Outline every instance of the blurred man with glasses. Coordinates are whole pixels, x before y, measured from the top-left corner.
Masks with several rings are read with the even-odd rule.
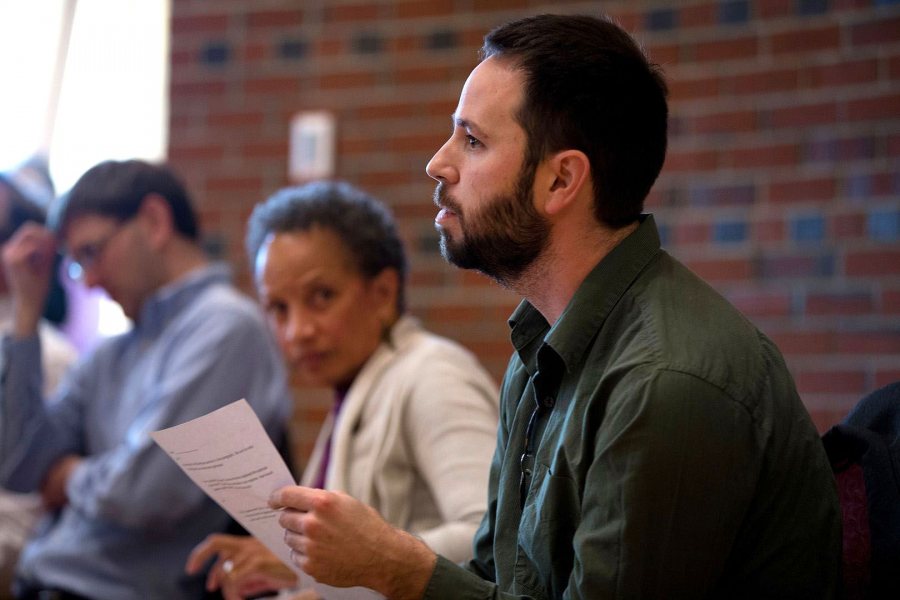
[[[169,168],[138,161],[106,162],[87,171],[52,212],[52,230],[33,224],[24,225],[4,249],[3,258],[15,306],[12,333],[3,342],[2,399],[0,403],[0,484],[22,491],[40,490],[46,507],[53,511],[23,552],[17,571],[18,598],[173,599],[202,597],[203,577],[186,578],[181,571],[190,549],[208,534],[225,529],[230,518],[207,498],[149,438],[148,432],[185,422],[241,398],[247,398],[274,439],[279,438],[291,404],[281,361],[256,305],[233,289],[226,267],[210,263],[199,245],[198,224],[185,188]],[[40,344],[36,332],[58,243],[74,263],[70,269],[90,287],[102,287],[134,323],[133,330],[103,342],[73,370],[51,402],[45,403],[41,393]]]

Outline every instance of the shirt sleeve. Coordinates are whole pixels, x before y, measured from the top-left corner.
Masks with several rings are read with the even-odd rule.
[[[81,399],[77,394],[78,386],[73,382],[58,413],[59,418],[72,421],[68,423],[50,420],[42,393],[43,377],[41,366],[41,341],[37,334],[26,338],[16,339],[10,336],[4,337],[2,343],[2,374],[0,378],[0,485],[19,492],[32,492],[39,486],[46,471],[55,460],[67,453],[79,453],[81,443],[79,433],[67,425],[79,421]]]
[[[498,392],[486,372],[469,356],[449,357],[429,361],[427,371],[415,383],[405,419],[413,445],[416,467],[432,492],[442,517],[442,522],[431,529],[413,532],[434,550],[453,560],[464,560],[472,555],[473,536],[485,512],[490,464],[496,442],[498,403]]]
[[[176,425],[200,416],[241,398],[247,399],[270,434],[274,435],[283,427],[289,401],[280,362],[261,323],[224,311],[208,310],[172,339],[170,347],[163,351],[150,398],[144,399],[141,411],[130,425],[124,440],[108,451],[88,456],[74,471],[68,482],[67,491],[71,505],[89,516],[131,527],[164,530],[201,507],[206,500],[205,495],[149,437],[149,432]]]

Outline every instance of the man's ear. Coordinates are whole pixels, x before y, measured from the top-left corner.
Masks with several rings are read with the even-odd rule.
[[[543,209],[549,215],[555,215],[565,210],[581,197],[585,190],[590,191],[591,181],[590,161],[582,151],[572,149],[559,152],[547,158],[541,167],[543,187]]]
[[[173,217],[170,205],[163,197],[155,193],[151,193],[146,195],[142,201],[138,214],[144,226],[151,244],[153,248],[160,248],[175,234]]]

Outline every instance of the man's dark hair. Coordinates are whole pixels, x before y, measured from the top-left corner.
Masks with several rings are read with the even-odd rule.
[[[625,226],[637,219],[643,208],[643,202],[663,166],[667,142],[667,87],[658,66],[650,63],[636,42],[622,29],[607,18],[569,15],[538,15],[511,22],[494,29],[485,38],[481,53],[483,60],[495,56],[524,71],[524,99],[517,118],[527,135],[526,166],[532,168],[550,154],[567,149],[583,151],[590,161],[594,188],[595,214],[599,221],[613,227]]]
[[[137,215],[145,196],[155,193],[165,199],[171,210],[175,229],[184,237],[196,241],[199,235],[197,220],[186,188],[172,169],[166,165],[158,165],[139,160],[102,162],[85,172],[51,212],[50,223],[53,229],[60,233],[76,217],[90,215],[107,216],[123,222]]]
[[[405,280],[407,269],[406,257],[391,214],[378,200],[346,182],[316,182],[282,189],[255,207],[249,220],[246,241],[246,248],[251,269],[268,234],[291,232],[306,232],[317,227],[332,231],[342,240],[360,274],[367,279],[374,278],[387,268],[396,270],[399,277],[397,306],[400,313],[405,311]]]

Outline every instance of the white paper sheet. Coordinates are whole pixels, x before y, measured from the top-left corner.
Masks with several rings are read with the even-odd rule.
[[[379,594],[364,588],[336,588],[318,583],[292,563],[289,549],[284,542],[284,531],[278,522],[279,512],[268,508],[268,498],[272,492],[286,485],[295,485],[293,477],[250,405],[242,399],[189,422],[149,434],[156,442],[200,488],[223,508],[249,532],[273,552],[300,577],[301,587],[313,587],[325,600],[363,600],[383,598]]]

